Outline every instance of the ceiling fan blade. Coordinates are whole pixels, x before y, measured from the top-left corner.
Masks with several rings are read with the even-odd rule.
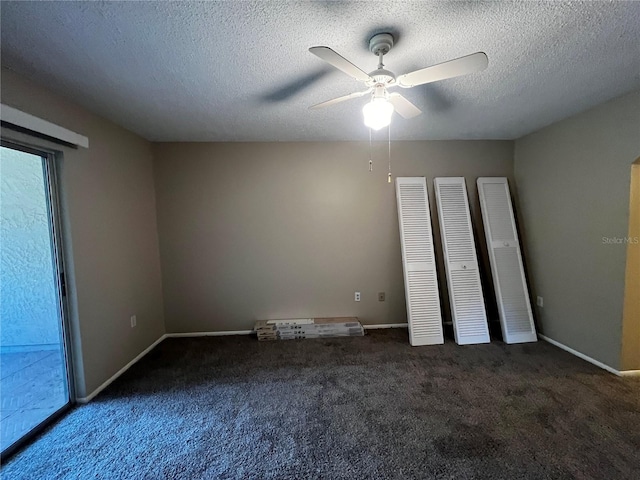
[[[371,92],[372,89],[369,89],[362,92],[357,92],[347,95],[335,98],[309,107],[309,109],[318,109],[333,105],[344,101],[363,96]]]
[[[330,48],[325,46],[317,46],[309,48],[309,52],[342,71],[356,80],[365,82],[371,80],[370,76]]]
[[[396,112],[406,119],[409,119],[421,114],[422,112],[421,110],[399,93],[393,93],[389,95],[388,101],[394,106]]]
[[[432,66],[406,74],[399,76],[396,81],[399,86],[406,88],[460,76],[484,70],[488,64],[488,59],[486,54],[482,52],[478,52],[473,54]]]

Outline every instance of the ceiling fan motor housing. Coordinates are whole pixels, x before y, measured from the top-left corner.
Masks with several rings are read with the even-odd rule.
[[[396,77],[392,72],[385,69],[378,69],[369,73],[369,76],[374,80],[370,82],[372,86],[375,85],[389,85],[395,82]]]

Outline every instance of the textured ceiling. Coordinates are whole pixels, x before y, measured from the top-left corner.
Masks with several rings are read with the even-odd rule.
[[[409,121],[394,115],[391,138],[406,140],[433,139],[513,139],[609,99],[640,88],[640,2],[292,2],[279,0],[264,2],[1,2],[1,64],[154,141],[287,141],[368,139],[368,130],[363,126],[361,110],[367,96],[317,111],[308,111],[307,106],[362,89],[359,83],[307,52],[309,46],[328,45],[366,71],[376,68],[376,59],[366,48],[370,35],[388,30],[397,37],[396,47],[385,58],[386,68],[400,74],[478,51],[487,52],[490,66],[484,72],[401,91],[425,113]]]

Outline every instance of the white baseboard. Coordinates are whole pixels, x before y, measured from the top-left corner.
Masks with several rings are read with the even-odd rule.
[[[374,329],[378,329],[399,328],[408,328],[408,323],[398,323],[394,324],[379,324],[363,325],[364,330]]]
[[[178,333],[168,333],[163,335],[107,380],[86,397],[77,397],[75,401],[84,405],[89,402],[98,394],[124,373],[163,340],[167,338],[200,337],[213,336],[244,335],[254,334],[254,330],[240,330],[238,331],[216,331],[200,332]],[[396,324],[385,324],[363,325],[363,329],[405,328],[407,328],[408,323],[398,323]]]
[[[615,375],[620,376],[628,376],[639,375],[640,371],[636,370],[623,371],[619,371],[607,365],[584,354],[542,334],[537,334],[541,339],[584,360]]]
[[[177,333],[167,333],[165,337],[169,338],[194,337],[217,336],[240,335],[249,335],[255,332],[252,330],[241,330],[239,331],[219,331],[199,332]]]
[[[102,384],[87,396],[85,397],[77,397],[76,400],[77,403],[85,404],[90,401],[103,390],[124,373],[133,365],[137,362],[156,346],[168,336],[164,334],[155,341],[138,355]]]

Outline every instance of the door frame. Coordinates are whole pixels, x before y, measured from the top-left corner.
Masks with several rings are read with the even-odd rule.
[[[60,408],[0,453],[0,460],[3,464],[7,459],[27,444],[34,440],[41,432],[72,408],[76,400],[71,340],[71,329],[69,323],[68,292],[69,292],[64,251],[60,202],[56,163],[61,157],[61,152],[42,147],[29,145],[2,137],[0,141],[0,146],[39,156],[42,160],[45,195],[48,213],[49,229],[51,244],[51,254],[54,265],[54,281],[57,294],[60,329],[60,339],[62,346],[67,386],[67,402]]]

